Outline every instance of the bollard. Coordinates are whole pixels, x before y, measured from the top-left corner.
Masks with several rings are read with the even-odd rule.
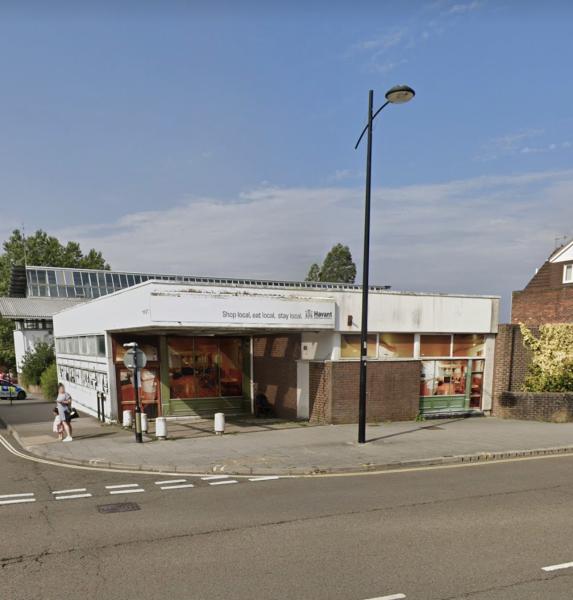
[[[141,416],[141,429],[142,433],[148,433],[148,415],[142,411]]]
[[[122,426],[125,428],[131,428],[132,426],[133,420],[133,416],[131,411],[129,410],[125,410],[123,411],[123,415]]]
[[[155,434],[157,439],[167,439],[167,422],[165,417],[157,417],[155,421]]]
[[[214,430],[217,435],[223,435],[225,428],[225,417],[224,413],[215,413],[214,418]]]

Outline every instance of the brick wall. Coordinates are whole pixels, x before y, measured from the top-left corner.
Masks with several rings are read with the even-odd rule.
[[[520,392],[522,389],[531,359],[531,351],[525,347],[519,326],[512,324],[499,325],[495,348],[492,408],[492,414],[497,415],[502,393],[508,391]],[[532,327],[532,332],[537,336],[539,332],[537,327]]]
[[[311,362],[309,365],[309,418],[310,422],[320,424],[326,424],[331,422],[331,362]]]
[[[367,421],[397,421],[414,419],[419,411],[419,392],[421,363],[417,361],[373,361],[368,363],[367,379]],[[356,423],[358,419],[359,375],[360,364],[356,361],[342,361],[338,362],[310,363],[310,391],[311,421],[321,423]]]
[[[498,409],[496,415],[502,418],[559,422],[566,422],[573,421],[573,393],[536,393],[514,392],[502,392]]]
[[[262,393],[266,395],[270,404],[273,405],[276,415],[283,418],[293,419],[297,417],[297,361],[300,357],[301,338],[300,334],[275,335],[259,336],[253,339],[253,378],[255,385],[256,393]]]
[[[573,286],[569,285],[551,289],[533,288],[527,288],[522,291],[513,292],[512,299],[512,323],[524,323],[528,325],[538,325],[546,323],[554,323],[573,322]]]

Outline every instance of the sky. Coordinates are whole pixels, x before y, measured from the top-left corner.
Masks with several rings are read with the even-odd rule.
[[[573,5],[564,1],[493,0],[363,1],[212,1],[36,2],[0,2],[0,206],[0,240],[14,228],[36,229],[101,250],[114,269],[184,274],[297,280],[337,242],[349,245],[360,272],[363,234],[365,145],[354,151],[354,144],[366,121],[368,90],[373,88],[377,107],[389,87],[405,82],[417,91],[409,104],[387,106],[376,120],[374,136],[371,259],[370,282],[402,290],[502,295],[502,319],[509,317],[511,290],[521,289],[562,239],[573,237]]]

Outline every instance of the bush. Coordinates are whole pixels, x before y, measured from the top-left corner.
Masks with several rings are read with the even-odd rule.
[[[40,385],[41,381],[41,377],[45,370],[51,365],[55,363],[54,345],[43,342],[38,342],[33,350],[26,353],[23,358],[22,365],[22,378],[25,385]]]
[[[524,390],[530,392],[573,392],[573,324],[546,324],[539,327],[539,337],[535,337],[527,327],[521,325],[521,330],[525,346],[532,351],[532,359],[524,385]]]
[[[55,400],[57,396],[58,392],[58,381],[57,368],[55,363],[53,363],[42,373],[40,383],[42,390],[43,397],[47,400]]]

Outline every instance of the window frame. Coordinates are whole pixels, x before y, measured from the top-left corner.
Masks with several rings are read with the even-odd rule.
[[[565,284],[568,284],[573,283],[573,263],[568,263],[570,264],[565,264],[563,270],[563,281],[561,281]],[[568,269],[570,272],[570,276],[568,279],[567,275]]]

